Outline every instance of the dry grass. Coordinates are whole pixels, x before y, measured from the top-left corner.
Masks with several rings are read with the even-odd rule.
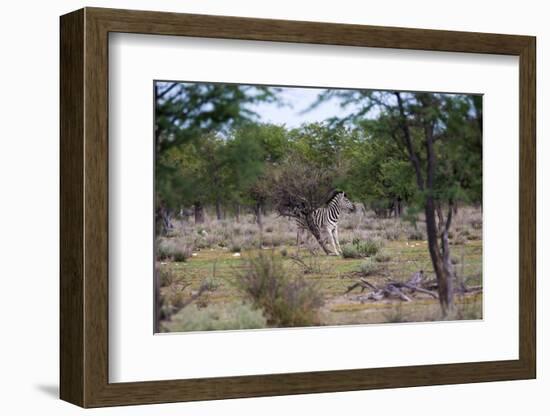
[[[341,220],[339,230],[341,245],[376,241],[378,251],[356,258],[345,258],[338,256],[324,256],[314,238],[305,241],[299,250],[296,246],[296,227],[293,221],[273,215],[265,215],[263,234],[251,215],[242,215],[240,223],[229,220],[208,220],[203,224],[196,225],[191,222],[177,221],[171,236],[160,239],[158,247],[171,247],[186,253],[185,261],[175,261],[174,256],[164,254],[158,259],[166,308],[173,307],[198,291],[205,281],[211,281],[216,287],[172,317],[172,321],[163,322],[163,331],[242,328],[244,322],[256,322],[248,328],[260,327],[257,311],[261,311],[265,321],[262,326],[288,326],[272,319],[240,291],[235,281],[245,272],[251,260],[263,253],[271,253],[282,266],[308,283],[316,284],[324,304],[318,311],[315,324],[324,325],[359,324],[390,322],[410,322],[442,320],[438,302],[419,295],[413,302],[387,301],[360,303],[357,292],[344,295],[346,288],[360,276],[366,276],[372,283],[382,285],[389,278],[403,282],[420,269],[425,270],[429,279],[434,277],[425,238],[425,227],[421,216],[415,226],[398,218],[380,219],[369,213],[359,211],[354,214],[346,214]],[[482,238],[481,213],[479,209],[466,207],[460,209],[454,220],[451,230],[453,261],[456,272],[467,285],[482,285]],[[457,298],[454,319],[480,319],[482,310],[481,303],[482,294],[474,298],[469,297]],[[232,310],[244,302],[256,312],[242,310],[238,314]],[[233,322],[226,325],[220,321]]]

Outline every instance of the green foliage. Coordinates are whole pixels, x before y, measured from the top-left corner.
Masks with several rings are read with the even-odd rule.
[[[213,196],[221,197],[220,193],[223,188],[224,169],[226,160],[220,150],[221,135],[233,128],[255,119],[257,115],[248,108],[250,104],[261,102],[276,102],[278,89],[271,87],[205,83],[155,82],[155,142],[156,152],[155,179],[157,205],[162,201],[166,206],[175,208],[189,202],[190,190],[201,191],[191,203],[207,201]],[[202,172],[212,173],[212,177],[197,176]],[[200,182],[208,179],[206,184]]]
[[[346,155],[349,166],[349,172],[342,186],[353,196],[375,210],[387,209],[398,199],[404,203],[411,201],[416,190],[414,182],[414,173],[410,164],[402,155],[393,141],[381,132],[375,131],[382,128],[373,121],[360,124],[367,135],[363,140],[354,142],[347,150]]]
[[[418,204],[423,207],[425,196],[421,194],[427,190],[437,201],[450,202],[481,203],[482,162],[482,138],[481,134],[482,118],[481,97],[472,95],[355,90],[332,90],[320,95],[319,103],[337,96],[345,105],[352,102],[356,111],[342,119],[332,121],[337,125],[351,122],[363,130],[364,140],[360,140],[351,147],[349,155],[351,162],[349,184],[357,198],[370,204],[390,203],[399,198],[411,205]],[[433,138],[433,151],[437,163],[433,181],[428,184],[426,170],[428,159],[426,141],[428,132]],[[411,152],[418,157],[419,176],[415,169],[415,163],[411,157]],[[406,139],[410,139],[410,150]]]
[[[249,109],[249,104],[260,102],[276,102],[277,88],[270,87],[207,83],[163,82],[155,82],[155,130],[157,150],[162,153],[169,148],[195,139],[206,132],[213,131],[221,131],[236,126],[244,122],[255,119],[257,115]]]
[[[380,266],[376,264],[372,261],[370,259],[360,264],[362,265],[359,266],[359,270],[362,275],[366,277],[373,275],[379,272],[380,270]]]
[[[289,132],[290,139],[297,154],[309,163],[326,168],[331,166],[343,164],[346,150],[357,138],[357,131],[342,127],[343,126],[332,127],[327,124],[315,123],[305,124],[300,127]]]
[[[342,254],[343,258],[349,258],[351,259],[355,258],[359,258],[363,257],[359,254],[359,252],[357,248],[354,244],[345,244],[342,248]]]
[[[376,262],[383,263],[389,262],[391,260],[391,256],[389,254],[381,252],[378,252],[374,257],[374,259]]]
[[[225,330],[251,329],[264,328],[267,326],[267,322],[261,311],[246,303],[235,303],[224,305],[209,305],[203,308],[193,305],[183,308],[179,312],[172,316],[171,321],[163,323],[167,330],[171,332],[198,331]]]
[[[355,239],[351,244],[345,244],[342,248],[342,256],[345,258],[360,258],[369,257],[373,256],[377,254],[381,248],[381,242],[370,239],[365,240]]]
[[[237,286],[250,300],[255,307],[262,310],[270,326],[281,327],[311,326],[319,323],[318,309],[323,305],[323,298],[316,284],[306,280],[295,271],[284,267],[281,258],[271,254],[260,253],[258,256],[247,261],[246,270],[237,276]]]
[[[157,260],[161,261],[170,260],[176,262],[185,262],[192,254],[192,245],[183,239],[175,238],[167,238],[158,240],[157,245]]]

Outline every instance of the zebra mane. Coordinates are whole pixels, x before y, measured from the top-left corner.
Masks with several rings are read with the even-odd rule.
[[[344,193],[343,191],[339,190],[336,189],[331,192],[327,200],[326,199],[326,204],[328,204],[338,195]]]

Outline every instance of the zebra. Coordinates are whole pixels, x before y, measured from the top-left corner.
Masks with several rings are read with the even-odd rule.
[[[349,200],[344,191],[334,191],[328,200],[326,207],[317,208],[313,212],[311,217],[314,225],[320,231],[326,231],[328,234],[336,255],[340,255],[342,252],[339,241],[338,234],[338,221],[344,208],[350,212],[354,212],[356,208],[354,204]],[[297,247],[300,248],[301,242],[301,233],[309,228],[306,218],[298,217],[296,223],[298,228],[297,233]]]

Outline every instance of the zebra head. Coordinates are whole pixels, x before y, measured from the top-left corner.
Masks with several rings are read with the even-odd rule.
[[[341,191],[337,191],[339,192],[336,192],[332,199],[335,202],[337,202],[340,209],[344,209],[348,211],[349,212],[354,212],[356,208],[354,204],[349,200],[345,192]]]

